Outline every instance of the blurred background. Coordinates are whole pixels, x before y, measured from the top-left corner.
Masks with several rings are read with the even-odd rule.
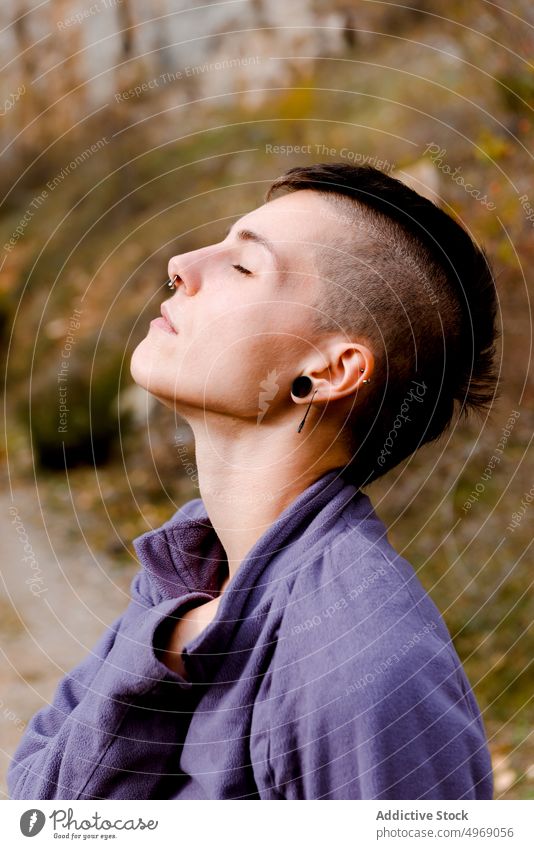
[[[457,218],[488,251],[496,269],[502,337],[499,346],[502,396],[487,418],[460,424],[367,490],[397,550],[409,560],[445,618],[483,712],[491,747],[497,798],[534,798],[532,580],[533,465],[531,448],[534,386],[530,370],[534,205],[534,14],[529,0],[496,3],[413,0],[409,7],[376,0],[228,0],[209,4],[164,0],[50,0],[44,3],[4,0],[0,9],[2,72],[0,102],[0,316],[3,410],[1,521],[2,528],[0,743],[3,772],[30,716],[51,699],[59,679],[86,655],[106,627],[127,606],[130,581],[138,567],[131,539],[167,520],[184,501],[198,496],[190,428],[134,384],[129,373],[130,355],[168,294],[163,288],[168,257],[221,239],[230,223],[260,204],[271,180],[293,165],[324,161],[368,162],[408,182]]]

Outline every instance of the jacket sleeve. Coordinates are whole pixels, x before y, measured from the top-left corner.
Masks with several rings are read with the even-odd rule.
[[[185,721],[188,692],[193,684],[163,664],[156,655],[160,630],[181,615],[185,609],[212,596],[202,592],[189,592],[181,598],[166,599],[154,604],[146,574],[142,569],[132,580],[130,602],[124,613],[112,623],[88,656],[60,681],[51,704],[39,710],[30,721],[12,760],[8,773],[8,788],[12,799],[157,798],[158,786],[164,778],[181,739],[181,730]]]

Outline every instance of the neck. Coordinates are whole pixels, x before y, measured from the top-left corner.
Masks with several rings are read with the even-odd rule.
[[[230,579],[253,546],[283,511],[302,492],[331,469],[345,465],[347,458],[332,433],[314,431],[314,438],[296,432],[298,421],[292,426],[262,426],[260,430],[255,423],[230,421],[225,417],[219,416],[212,419],[192,420],[188,417],[195,439],[195,450],[200,494],[211,522],[227,555]]]

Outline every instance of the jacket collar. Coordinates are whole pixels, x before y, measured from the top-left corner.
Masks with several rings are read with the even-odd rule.
[[[132,541],[140,561],[162,593],[164,598],[175,598],[186,592],[206,592],[212,595],[218,590],[227,566],[226,554],[207,513],[202,499],[198,498],[188,502],[159,528],[145,533]],[[343,478],[343,466],[329,471],[299,494],[295,500],[283,510],[273,523],[256,542],[233,577],[229,585],[232,590],[249,590],[257,581],[266,563],[276,555],[282,554],[293,542],[298,543],[298,549],[305,553],[324,535],[327,527],[356,495],[369,505],[367,497]],[[292,545],[291,560],[297,554]]]

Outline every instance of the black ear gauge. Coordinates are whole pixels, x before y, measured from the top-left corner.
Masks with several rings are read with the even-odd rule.
[[[291,389],[292,393],[297,397],[302,398],[307,396],[311,390],[313,385],[312,380],[306,375],[302,375],[294,379]]]
[[[313,381],[306,375],[302,375],[294,379],[291,389],[293,395],[302,398],[307,396],[313,387]],[[310,409],[313,400],[318,389],[315,389],[309,403],[304,416],[297,430],[299,434],[303,427]]]

